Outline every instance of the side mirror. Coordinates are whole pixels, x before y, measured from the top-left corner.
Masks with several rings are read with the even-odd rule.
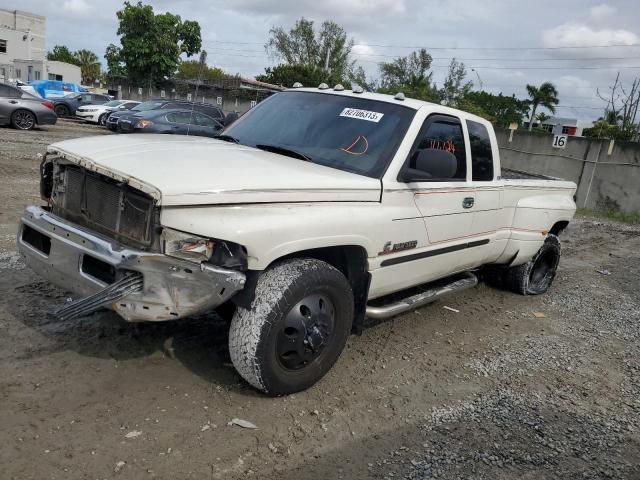
[[[405,168],[401,174],[400,179],[405,182],[444,180],[452,179],[455,175],[458,165],[457,158],[450,152],[439,149],[428,148],[416,151],[412,157],[409,168]]]

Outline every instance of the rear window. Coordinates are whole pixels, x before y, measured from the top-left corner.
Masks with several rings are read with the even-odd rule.
[[[490,138],[487,128],[482,124],[468,120],[467,123],[471,150],[472,164],[472,180],[477,181],[492,181],[494,176],[493,169],[493,159]]]

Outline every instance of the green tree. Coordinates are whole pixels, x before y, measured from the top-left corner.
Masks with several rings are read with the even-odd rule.
[[[510,96],[505,96],[501,94],[496,95],[483,91],[473,91],[465,94],[462,100],[466,106],[473,105],[480,112],[485,113],[480,115],[490,120],[497,126],[504,128],[508,127],[510,123],[522,124],[522,120],[529,110],[529,101],[517,99],[514,95]],[[460,105],[459,104],[458,108],[479,114]]]
[[[88,50],[84,49],[74,52],[74,58],[76,59],[77,63],[81,70],[82,83],[85,85],[89,85],[99,78],[101,70],[101,65],[96,54]]]
[[[275,69],[285,65],[309,67],[307,72],[315,79],[314,69],[323,69],[329,72],[332,79],[339,79],[339,83],[344,83],[349,80],[357,78],[362,82],[365,73],[356,67],[355,61],[350,60],[350,54],[354,43],[353,39],[349,39],[344,28],[332,21],[323,22],[319,30],[315,30],[313,21],[302,18],[297,20],[293,28],[288,31],[281,27],[275,27],[270,30],[268,42],[264,46],[269,55],[284,62]],[[280,73],[285,73],[286,69],[280,68]],[[304,68],[297,71],[302,72]]]
[[[624,128],[619,125],[611,124],[606,119],[601,119],[593,123],[592,127],[583,129],[583,136],[588,137],[602,139],[608,139],[630,141],[634,138],[635,133],[635,129],[631,128]]]
[[[541,125],[551,118],[552,117],[548,115],[544,112],[541,112],[536,115],[536,119]]]
[[[390,62],[384,62],[379,65],[380,73],[380,86],[379,91],[383,93],[395,93],[401,91],[410,97],[430,101],[439,101],[439,93],[432,80],[432,73],[430,70],[432,59],[431,55],[424,49],[420,49],[407,56],[396,58]]]
[[[55,45],[52,50],[47,53],[47,59],[53,61],[57,61],[64,62],[76,65],[80,65],[77,59],[71,51],[66,46],[62,45]]]
[[[140,2],[134,5],[126,1],[122,10],[117,12],[119,27],[117,33],[120,37],[121,47],[119,51],[119,58],[125,65],[129,78],[135,82],[152,84],[174,75],[180,62],[180,54],[191,56],[197,53],[201,47],[201,36],[199,23],[192,21],[183,21],[180,16],[170,13],[154,14],[152,5],[144,5]]]
[[[110,76],[120,76],[124,77],[127,76],[126,68],[121,58],[120,48],[114,44],[109,44],[106,49],[104,57],[107,63],[107,74]]]
[[[551,82],[544,82],[538,87],[527,84],[526,88],[530,98],[531,110],[529,120],[529,131],[531,131],[533,127],[533,123],[537,108],[540,106],[546,107],[551,113],[555,113],[555,107],[559,102],[557,89]]]
[[[200,61],[190,60],[180,62],[176,76],[178,78],[186,80],[195,80],[199,79],[212,81],[213,80],[219,80],[226,77],[224,71],[219,68],[206,66],[201,66]]]
[[[291,88],[296,81],[307,87],[315,87],[322,83],[326,83],[331,86],[341,82],[347,89],[350,85],[337,75],[331,72],[328,72],[322,68],[315,66],[296,64],[281,64],[274,67],[267,67],[264,74],[256,76],[256,80]]]
[[[467,74],[465,65],[453,58],[450,63],[447,75],[444,82],[443,87],[440,91],[440,96],[447,106],[458,107],[458,101],[471,91],[473,84],[471,81],[464,82]]]

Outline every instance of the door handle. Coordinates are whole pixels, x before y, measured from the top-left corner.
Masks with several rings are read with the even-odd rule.
[[[462,204],[463,208],[468,209],[473,207],[474,205],[475,200],[474,197],[465,197],[463,200]]]
[[[19,101],[12,100],[8,102],[11,104],[17,104],[18,102]]]

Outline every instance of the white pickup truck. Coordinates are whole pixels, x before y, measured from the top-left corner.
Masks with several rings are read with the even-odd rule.
[[[175,320],[216,309],[230,321],[229,344],[231,358],[239,374],[257,389],[276,395],[303,390],[318,381],[338,359],[350,332],[361,333],[364,317],[383,318],[416,308],[447,293],[476,285],[478,272],[496,284],[523,294],[543,294],[553,281],[560,256],[559,234],[574,216],[575,183],[546,179],[511,179],[513,172],[501,172],[499,151],[492,125],[482,118],[447,107],[396,96],[345,90],[339,85],[331,89],[324,84],[317,88],[295,88],[271,96],[227,128],[219,138],[150,135],[102,136],[65,141],[49,146],[41,168],[41,194],[47,205],[28,207],[21,220],[17,244],[34,270],[58,286],[84,296],[59,308],[57,317],[70,319],[107,306],[129,322]]]

